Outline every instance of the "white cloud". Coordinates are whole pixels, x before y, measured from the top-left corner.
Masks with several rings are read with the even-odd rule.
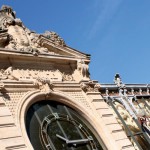
[[[97,12],[97,16],[91,27],[91,29],[90,29],[88,37],[91,39],[91,38],[95,37],[96,33],[101,31],[105,26],[106,24],[110,23],[110,22],[118,10],[118,9],[120,6],[123,0],[95,0],[95,2],[94,6],[95,10],[93,10]]]

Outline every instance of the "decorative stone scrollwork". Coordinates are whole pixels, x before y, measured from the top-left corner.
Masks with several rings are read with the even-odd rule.
[[[42,35],[45,37],[49,39],[56,45],[62,46],[66,46],[65,42],[56,32],[52,31],[47,31]]]
[[[134,121],[133,120],[130,115],[124,107],[124,106],[117,102],[115,102],[115,104],[116,108],[124,120],[128,126],[130,126],[131,129],[134,129],[134,127],[137,131],[138,129],[138,128]],[[123,128],[123,125],[122,125],[120,120],[116,115],[116,117],[118,121],[122,126]]]
[[[1,69],[0,72],[0,80],[8,80],[6,79],[13,80],[19,80],[13,73],[13,67],[11,66],[9,67],[5,70]]]
[[[53,88],[53,84],[51,83],[49,79],[45,78],[37,78],[35,84],[39,86],[39,88],[42,92],[46,92],[46,95],[48,95],[52,92]]]
[[[99,83],[96,83],[94,87],[94,90],[95,92],[99,92],[100,88],[101,87]]]
[[[69,74],[62,73],[62,80],[65,81],[74,81],[73,76]]]
[[[100,84],[98,83],[93,83],[93,81],[88,81],[90,82],[85,83],[87,82],[84,83],[83,81],[80,85],[81,89],[85,92],[99,92],[100,88]]]
[[[10,79],[8,80],[30,81],[34,80],[38,78],[43,79],[47,79],[51,81],[62,81],[62,74],[58,69],[50,68],[46,70],[40,69],[42,68],[38,69],[24,69],[14,68],[11,66],[6,69],[0,69],[0,80],[6,80]],[[68,79],[66,76],[66,79],[71,80],[72,80],[71,75],[69,75]]]
[[[39,82],[43,83],[41,84],[47,84],[45,83],[50,84],[50,80],[46,78],[37,77],[39,78],[35,79]]]

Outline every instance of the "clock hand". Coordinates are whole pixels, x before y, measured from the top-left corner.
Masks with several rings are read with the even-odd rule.
[[[57,134],[56,135],[57,137],[66,142],[66,144],[67,144],[69,140]],[[76,146],[76,144],[74,144],[72,145]]]
[[[56,135],[56,136],[67,143],[68,141],[69,140],[57,134]]]
[[[66,143],[69,144],[77,145],[78,144],[85,144],[89,142],[91,140],[87,139],[81,139],[77,140],[67,140]]]
[[[66,142],[66,144],[73,144],[74,146],[78,144],[85,144],[89,142],[91,140],[89,139],[83,139],[73,140],[69,140],[57,134],[56,135],[57,137]]]

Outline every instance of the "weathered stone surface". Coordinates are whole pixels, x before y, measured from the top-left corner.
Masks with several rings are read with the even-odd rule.
[[[16,18],[16,15],[12,8],[8,6],[3,6],[0,11],[0,93],[0,144],[3,149],[9,150],[18,149],[23,150],[28,149],[32,150],[33,148],[26,133],[25,123],[26,113],[29,107],[34,103],[43,100],[55,100],[65,104],[74,109],[89,122],[94,130],[104,143],[106,149],[113,150],[117,150],[128,147],[132,148],[131,143],[127,138],[122,129],[121,125],[117,122],[111,109],[100,95],[101,85],[96,81],[90,80],[89,66],[90,56],[69,47],[61,37],[56,33],[52,31],[48,31],[43,34],[38,34],[26,28],[20,19]],[[127,143],[122,142],[123,138]],[[118,132],[119,137],[116,136]]]

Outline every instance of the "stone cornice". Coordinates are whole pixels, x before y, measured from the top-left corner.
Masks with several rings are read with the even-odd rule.
[[[124,84],[124,87],[119,87],[115,84],[100,84],[100,91],[103,96],[107,96],[108,94],[112,96],[119,96],[120,89],[121,90],[123,90],[121,91],[129,96],[134,96],[132,95],[139,96],[150,96],[150,92],[149,94],[150,89],[150,85],[148,84]]]
[[[144,89],[142,88],[146,89],[144,88],[150,88],[150,84],[124,84],[126,89],[134,88],[135,89],[140,89],[138,88]],[[101,87],[101,89],[109,88],[110,89],[115,89],[113,90],[118,89],[118,86],[115,84],[103,84],[102,82]]]
[[[20,81],[6,80],[1,80],[1,85],[2,83],[3,87],[1,90],[2,94],[4,92],[10,92],[21,91],[25,91],[23,92],[27,91],[31,91],[39,88],[38,87],[36,84],[35,85],[33,81]]]
[[[34,60],[51,60],[49,61],[57,60],[62,61],[60,60],[65,61],[63,60],[70,62],[74,62],[78,60],[80,58],[76,58],[73,56],[58,55],[54,55],[50,54],[42,53],[37,56],[33,56],[33,54],[28,52],[22,52],[14,50],[4,49],[5,48],[0,48],[0,55],[4,57],[11,58],[17,58]],[[85,60],[84,61],[89,63],[90,60],[88,59],[81,58]]]
[[[72,92],[70,91],[80,91],[81,92],[82,91],[80,87],[80,84],[76,82],[53,82],[54,88],[54,90],[59,91],[64,91],[68,92],[68,91]]]
[[[69,55],[70,57],[70,55],[74,57],[81,58],[88,58],[89,60],[90,56],[91,55],[83,53],[66,45],[66,46],[55,45],[51,40],[44,37],[45,36],[40,35],[39,40],[38,41],[41,46],[45,46],[48,47],[48,46],[56,50],[58,50],[67,55],[68,56]]]

